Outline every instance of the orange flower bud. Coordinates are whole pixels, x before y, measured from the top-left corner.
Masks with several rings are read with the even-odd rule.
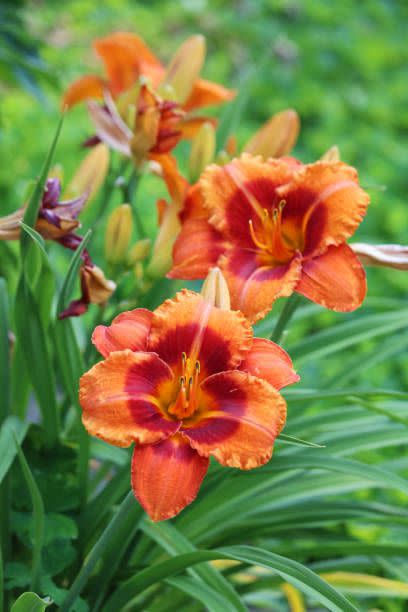
[[[254,135],[245,146],[243,150],[254,155],[260,155],[266,158],[272,157],[277,158],[288,154],[296,143],[300,128],[300,122],[299,117],[296,111],[291,109],[287,109],[276,114],[262,127]]]
[[[401,270],[408,270],[408,247],[394,244],[376,245],[371,245],[363,243],[352,243],[350,245],[354,252],[356,253],[363,265],[368,265],[386,267]]]
[[[202,126],[193,140],[190,154],[189,165],[191,182],[195,182],[206,167],[209,164],[213,161],[215,152],[216,144],[215,131],[214,127],[211,123],[207,122],[202,125]]]
[[[174,92],[176,101],[183,104],[188,98],[199,75],[205,59],[206,48],[205,39],[202,35],[193,35],[181,44],[169,64],[162,84],[162,88],[170,85]]]
[[[209,272],[202,286],[201,294],[205,300],[214,306],[223,310],[231,310],[230,299],[230,295],[226,281],[221,271],[218,267],[214,267]]]
[[[131,238],[133,226],[132,211],[129,204],[123,204],[114,210],[111,214],[108,220],[105,236],[105,257],[108,262],[114,264],[123,263],[126,259],[127,253]]]

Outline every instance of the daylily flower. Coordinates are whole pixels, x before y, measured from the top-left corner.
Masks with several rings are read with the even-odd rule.
[[[94,49],[104,63],[107,79],[94,75],[87,75],[72,83],[64,95],[62,103],[63,107],[71,107],[77,103],[91,98],[102,99],[106,90],[116,99],[122,94],[129,91],[139,82],[141,77],[147,78],[154,89],[162,93],[164,97],[170,97],[166,93],[171,92],[172,98],[187,113],[198,108],[222,103],[232,99],[236,93],[215,83],[198,78],[205,58],[205,38],[200,35],[190,36],[178,49],[166,69],[148,48],[139,36],[129,33],[118,32],[94,41]],[[186,117],[185,126],[186,133],[194,133],[206,118]]]
[[[134,117],[132,128],[128,126],[121,116],[111,97],[106,93],[105,98],[106,105],[102,106],[92,101],[87,104],[98,138],[110,147],[125,156],[132,158],[138,167],[145,159],[160,159],[162,155],[170,152],[176,145],[182,137],[182,127],[181,122],[184,114],[175,102],[162,99],[152,90],[146,84],[140,88],[136,101],[136,107],[132,109]]]
[[[338,311],[351,311],[361,305],[366,293],[365,273],[358,259],[346,241],[355,231],[364,217],[370,197],[361,189],[355,169],[341,162],[319,161],[305,166],[293,158],[271,159],[265,162],[260,158],[244,154],[222,167],[212,165],[204,173],[199,182],[203,199],[199,214],[194,221],[185,222],[173,249],[174,265],[168,276],[172,278],[194,279],[203,278],[210,267],[219,265],[229,285],[232,308],[239,309],[253,322],[261,318],[270,310],[276,298],[290,295],[295,291],[328,308]],[[220,257],[219,250],[223,242],[225,246]]]
[[[386,267],[401,270],[408,270],[408,246],[404,246],[395,244],[390,244],[372,245],[364,243],[352,243],[350,246],[359,258],[363,265],[368,266]]]
[[[95,329],[92,340],[105,359],[82,376],[80,384],[80,401],[83,411],[83,422],[89,433],[117,446],[126,447],[135,442],[132,463],[132,487],[135,495],[152,520],[157,521],[175,516],[196,497],[212,456],[223,465],[243,469],[251,469],[263,465],[271,458],[274,441],[284,426],[287,406],[277,390],[298,380],[288,355],[278,346],[267,340],[253,338],[251,327],[241,312],[218,309],[197,293],[184,290],[171,299],[167,300],[153,312],[143,309],[125,312],[115,318],[109,327],[99,326]]]

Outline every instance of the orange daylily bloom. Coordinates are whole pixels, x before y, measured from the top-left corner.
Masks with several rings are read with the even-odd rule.
[[[277,390],[298,380],[289,357],[280,347],[269,341],[253,338],[251,326],[239,311],[222,310],[194,292],[183,290],[172,299],[167,300],[153,312],[143,309],[125,312],[115,318],[110,327],[98,326],[94,331],[93,342],[105,359],[82,376],[80,383],[80,401],[83,411],[83,422],[89,433],[117,446],[126,447],[135,442],[132,463],[132,487],[135,495],[153,521],[168,519],[177,514],[196,497],[212,456],[223,465],[243,469],[251,469],[263,465],[271,458],[274,441],[284,426],[286,415],[286,403]]]
[[[173,252],[174,264],[168,277],[188,279],[203,278],[207,272],[196,265],[201,258],[208,267],[218,265],[226,278],[230,290],[232,308],[239,309],[253,322],[265,316],[277,298],[290,295],[295,291],[328,308],[338,311],[352,311],[361,305],[366,293],[365,273],[358,259],[346,241],[355,231],[364,217],[369,200],[368,194],[359,186],[357,173],[355,169],[341,162],[319,161],[305,166],[293,158],[264,161],[258,157],[245,154],[222,167],[212,165],[204,173],[199,182],[203,202],[200,219],[201,233],[194,231],[191,223],[184,223]],[[212,257],[223,240],[226,244],[221,257]]]
[[[198,35],[189,38],[179,47],[166,69],[148,48],[139,36],[129,33],[117,32],[95,41],[94,49],[105,65],[106,78],[93,75],[84,76],[76,81],[68,88],[63,97],[62,106],[69,108],[78,103],[90,99],[102,99],[106,90],[115,98],[128,91],[138,83],[141,77],[147,78],[155,90],[162,91],[171,90],[174,100],[188,115],[185,120],[185,137],[195,131],[206,119],[192,116],[190,126],[190,112],[201,107],[219,104],[230,100],[235,96],[235,92],[217,84],[198,78],[205,58],[205,38]]]

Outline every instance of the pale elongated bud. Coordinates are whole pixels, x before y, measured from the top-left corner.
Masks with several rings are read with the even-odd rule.
[[[127,258],[127,254],[131,238],[133,226],[132,213],[131,208],[129,204],[123,204],[114,210],[111,214],[108,220],[105,236],[105,257],[108,262],[112,264],[117,264],[125,262]]]
[[[272,116],[271,119],[258,130],[245,146],[243,151],[256,155],[260,155],[266,159],[271,157],[276,158],[286,155],[291,151],[297,140],[300,129],[300,122],[299,117],[296,111],[292,109],[287,109]]]
[[[340,153],[339,148],[336,146],[338,145],[334,145],[328,149],[321,157],[320,159],[323,161],[333,162],[337,162],[340,161]]]
[[[213,267],[209,272],[202,286],[201,294],[206,301],[210,303],[210,304],[223,310],[230,310],[231,308],[229,290],[225,279],[221,271],[218,267]]]
[[[108,147],[103,143],[98,143],[84,159],[64,192],[64,199],[76,197],[84,193],[88,194],[87,203],[96,195],[106,178],[108,172],[110,155]]]
[[[185,102],[189,96],[193,88],[195,82],[199,75],[205,59],[206,49],[205,38],[201,35],[193,35],[183,42],[174,55],[169,64],[162,84],[161,89],[171,86],[175,96],[175,100],[181,104]]]
[[[153,251],[151,259],[147,268],[148,275],[153,278],[159,278],[165,275],[170,269],[172,265],[172,252],[174,243],[181,227],[179,216],[179,208],[174,202],[170,204],[166,204],[164,209],[160,228],[153,247]]]
[[[192,142],[189,164],[191,182],[195,182],[206,167],[209,164],[213,161],[215,153],[216,143],[216,139],[214,126],[210,122],[206,122],[202,126],[194,138]]]
[[[127,259],[128,265],[133,265],[144,260],[149,256],[151,249],[151,239],[147,238],[137,241],[130,250]]]
[[[378,245],[373,245],[362,243],[351,243],[350,246],[359,258],[363,265],[368,265],[386,267],[401,270],[408,270],[408,246],[404,246],[392,244]]]

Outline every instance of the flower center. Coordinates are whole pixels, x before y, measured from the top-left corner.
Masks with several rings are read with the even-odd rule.
[[[183,351],[181,359],[182,360],[181,375],[179,378],[179,388],[178,393],[174,402],[168,409],[168,412],[180,419],[184,419],[189,417],[196,411],[198,406],[197,396],[197,392],[199,381],[200,367],[200,363],[198,360],[192,361]]]
[[[286,204],[286,200],[282,200],[273,210],[263,209],[263,214],[259,216],[260,223],[256,231],[252,219],[249,220],[249,226],[251,237],[254,243],[260,250],[265,251],[272,256],[276,263],[285,263],[291,259],[295,250],[293,243],[283,230],[282,223],[282,212]]]

